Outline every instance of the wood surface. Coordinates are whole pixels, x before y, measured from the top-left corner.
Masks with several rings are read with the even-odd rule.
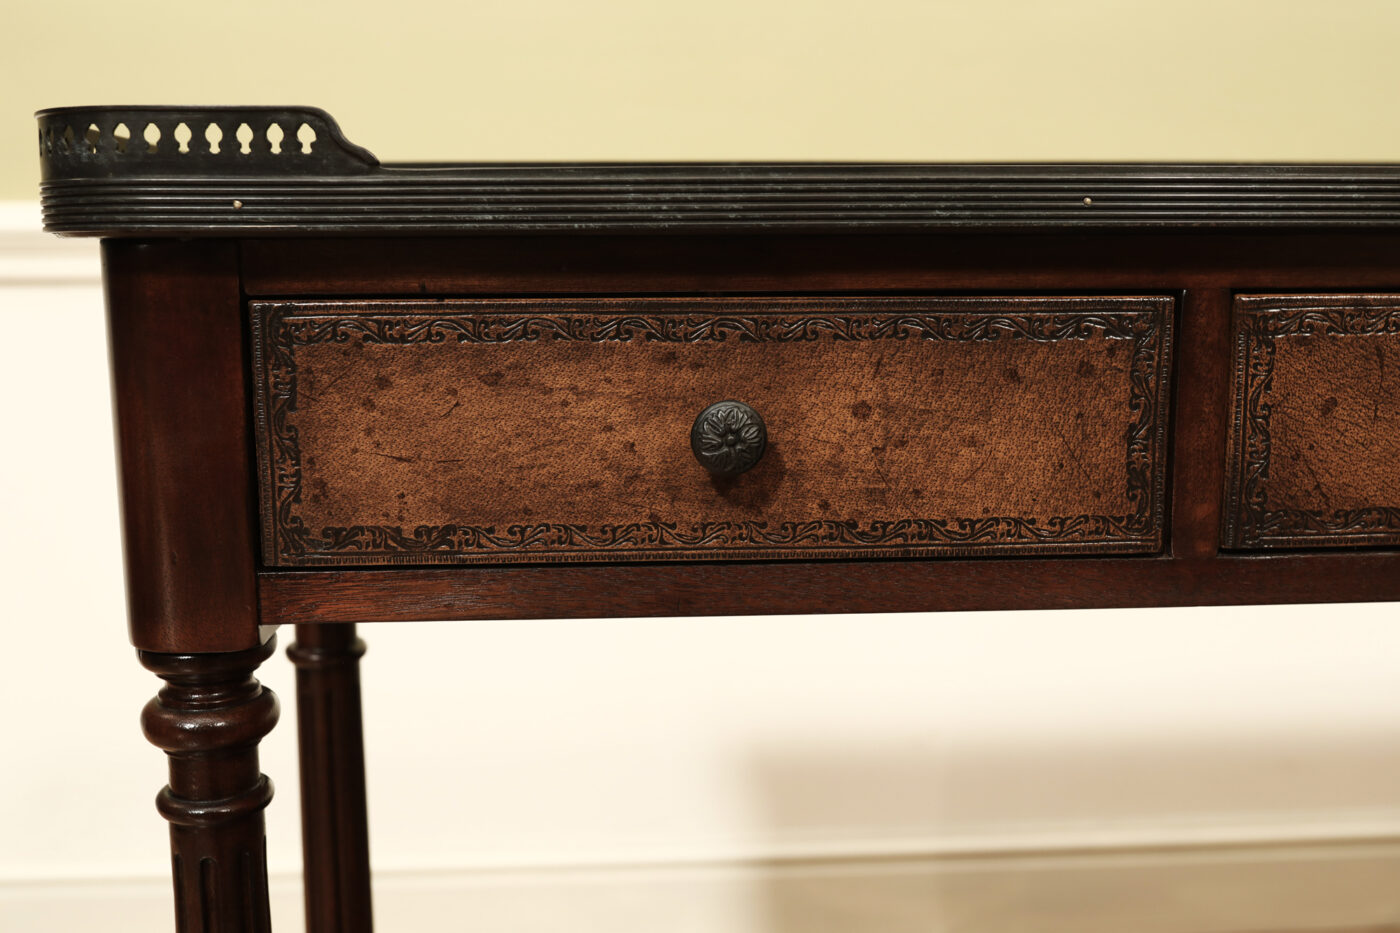
[[[236,651],[260,644],[255,575],[257,564],[256,505],[249,445],[249,379],[235,244],[226,242],[108,241],[103,244],[122,507],[130,638],[138,649],[162,652]]]
[[[1182,301],[1176,356],[1173,447],[1171,454],[1172,467],[1170,553],[1173,558],[1208,560],[1217,553],[1220,541],[1225,464],[1220,452],[1225,444],[1230,372],[1221,362],[1229,356],[1231,292],[1223,287],[1188,288]],[[1217,573],[1227,576],[1229,572],[1224,566]]]
[[[1231,414],[1228,545],[1242,548],[1328,547],[1400,544],[1400,294],[1238,295],[1236,299],[1234,379]]]
[[[1160,557],[862,561],[621,565],[503,568],[499,567],[329,571],[267,571],[260,578],[263,613],[267,620],[295,623],[634,616],[676,616],[1102,608],[1378,601],[1400,600],[1400,553],[1390,549],[1350,552],[1195,558]]]
[[[1020,294],[1042,291],[1083,294],[1174,292],[1190,288],[1220,288],[1250,292],[1400,291],[1400,234],[1371,231],[1348,233],[1225,233],[1210,231],[1097,235],[1074,231],[1037,234],[806,236],[775,234],[762,236],[452,237],[250,239],[241,242],[243,287],[250,296],[463,296],[727,294],[821,294],[920,291]]]
[[[1167,297],[597,299],[253,303],[265,553],[277,565],[937,555],[945,554],[1154,552],[1161,549],[1173,300]],[[695,462],[688,446],[692,421],[707,405],[731,397],[756,407],[768,425],[768,452],[754,469],[734,479],[715,479]]]
[[[257,682],[252,673],[275,649],[275,636],[263,644],[240,652],[183,655],[140,651],[140,662],[167,683],[143,711],[142,726],[147,738],[169,756],[169,783],[157,797],[157,808],[170,825],[177,933],[267,933],[271,927],[268,899],[264,810],[273,796],[272,782],[259,771],[258,743],[276,724],[280,710],[276,696]]]
[[[298,739],[303,845],[303,877],[307,933],[369,933],[373,928],[359,662],[366,648],[351,625],[297,626],[296,639],[286,652],[296,667]]]

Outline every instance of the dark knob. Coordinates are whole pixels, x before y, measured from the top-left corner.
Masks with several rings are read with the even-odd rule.
[[[766,448],[767,439],[764,421],[755,410],[742,402],[727,400],[708,405],[697,417],[691,430],[691,447],[696,458],[705,469],[718,476],[736,476],[748,470],[758,463]]]

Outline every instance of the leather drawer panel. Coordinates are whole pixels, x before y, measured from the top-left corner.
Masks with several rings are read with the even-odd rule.
[[[1150,296],[1074,298],[704,298],[298,301],[251,302],[265,561],[278,566],[1075,553],[1149,553],[1161,550],[1172,298]],[[768,426],[768,450],[755,468],[733,479],[714,479],[697,464],[688,445],[692,421],[708,403],[735,398],[756,408]]]
[[[1224,546],[1238,549],[1400,545],[1400,295],[1237,295],[1233,321],[1235,353]]]

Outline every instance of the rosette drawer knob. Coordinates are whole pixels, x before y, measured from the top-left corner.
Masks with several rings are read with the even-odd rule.
[[[767,445],[766,427],[762,417],[751,407],[741,402],[726,399],[708,406],[697,417],[691,430],[691,446],[695,457],[704,468],[716,476],[730,477],[739,475],[755,466],[763,455]]]

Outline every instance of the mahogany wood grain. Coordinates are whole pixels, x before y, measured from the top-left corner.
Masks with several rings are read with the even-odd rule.
[[[122,505],[130,636],[137,649],[160,652],[238,651],[260,644],[255,577],[257,562],[256,507],[249,448],[248,383],[236,245],[225,241],[104,241],[103,246]]]
[[[1400,600],[1400,552],[1379,550],[1343,553],[1197,558],[1074,558],[718,564],[419,569],[292,572],[271,570],[259,576],[263,614],[269,621],[301,623],[536,618],[1092,608],[1379,601]]]
[[[1021,290],[1096,292],[1140,290],[1173,292],[1190,287],[1262,291],[1400,289],[1400,233],[1305,234],[1184,233],[929,236],[925,235],[669,237],[497,237],[245,240],[242,251],[244,288],[251,296],[336,296],[763,293],[872,292],[898,290],[975,290],[1001,294]]]
[[[296,639],[286,652],[297,668],[297,712],[303,842],[304,898],[308,933],[369,933],[373,929],[359,664],[366,644],[356,636],[355,625],[297,626]]]
[[[1170,536],[1172,554],[1185,558],[1208,558],[1217,553],[1220,541],[1221,513],[1224,484],[1224,460],[1221,455],[1225,442],[1230,373],[1224,362],[1230,354],[1230,291],[1218,288],[1187,289],[1181,306],[1175,369],[1174,442],[1172,453],[1173,501]]]
[[[167,682],[143,712],[142,725],[147,738],[168,754],[170,779],[157,798],[157,808],[170,824],[176,922],[178,933],[267,933],[271,927],[268,899],[264,811],[274,794],[271,781],[259,770],[258,743],[276,724],[280,710],[276,696],[257,682],[252,673],[274,651],[275,639],[241,652],[209,654],[168,654],[140,651],[140,662]]]

